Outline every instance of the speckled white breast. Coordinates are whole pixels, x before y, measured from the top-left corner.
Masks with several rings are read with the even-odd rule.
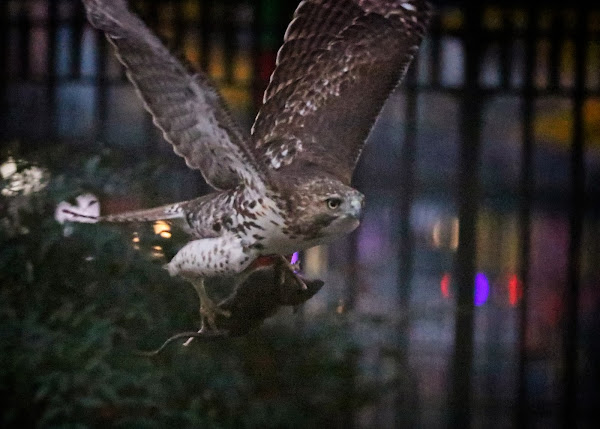
[[[166,266],[171,276],[179,275],[185,278],[225,276],[238,274],[246,268],[258,255],[257,251],[248,247],[242,239],[232,234],[226,234],[221,237],[195,240],[184,246]]]
[[[263,197],[261,205],[257,206],[253,212],[257,217],[254,223],[255,227],[252,226],[244,233],[245,241],[252,243],[259,242],[261,245],[259,249],[260,254],[287,254],[292,253],[303,248],[302,242],[299,238],[291,239],[289,235],[283,232],[286,228],[286,222],[280,209],[277,205],[275,201],[269,198]]]

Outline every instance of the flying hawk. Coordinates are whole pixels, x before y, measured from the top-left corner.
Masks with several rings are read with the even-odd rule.
[[[217,90],[203,73],[190,74],[136,15],[130,12],[124,0],[83,0],[89,22],[104,33],[113,45],[139,95],[166,139],[191,168],[198,169],[215,192],[195,199],[152,209],[94,218],[98,221],[115,222],[167,220],[180,222],[192,238],[166,266],[171,276],[182,276],[196,287],[201,303],[201,314],[211,328],[223,310],[215,306],[204,290],[204,279],[217,276],[245,276],[258,258],[270,255],[285,255],[335,240],[358,227],[364,196],[350,186],[352,175],[366,139],[387,98],[402,79],[424,35],[431,13],[430,6],[424,0],[305,0],[300,3],[288,28],[260,110],[249,134],[238,127],[227,110]]]

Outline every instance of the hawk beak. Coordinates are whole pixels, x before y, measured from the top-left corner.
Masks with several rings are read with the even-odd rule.
[[[356,219],[360,219],[361,215],[362,215],[362,211],[364,204],[364,198],[360,197],[360,198],[356,197],[358,198],[353,198],[350,202],[350,207],[348,213],[350,216]]]

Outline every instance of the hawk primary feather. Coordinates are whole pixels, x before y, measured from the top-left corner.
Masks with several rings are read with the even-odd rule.
[[[290,253],[328,242],[349,232],[358,226],[364,196],[350,186],[351,177],[365,141],[389,94],[401,80],[424,35],[432,11],[424,0],[305,0],[301,2],[286,33],[264,101],[250,134],[243,133],[233,122],[216,90],[203,74],[191,75],[168,51],[139,18],[129,11],[124,0],[83,0],[90,23],[105,33],[158,127],[190,167],[200,169],[209,184],[219,191],[196,199],[159,208],[98,218],[104,221],[126,221],[166,219],[180,219],[193,239],[167,264],[170,274],[182,276],[194,284],[201,301],[201,312],[212,327],[219,311],[206,294],[203,284],[204,277],[235,274],[240,282],[249,275],[253,260],[265,255]]]
[[[292,166],[298,172],[315,165],[348,185],[364,143],[386,99],[402,78],[424,35],[431,11],[425,2],[417,0],[306,0],[300,4],[288,29],[277,58],[277,65],[264,96],[264,103],[252,128],[255,156],[282,175],[287,175],[286,166]],[[273,156],[287,154],[289,158],[283,162],[272,162]]]
[[[126,68],[128,77],[135,86],[147,109],[152,115],[155,123],[163,132],[165,139],[173,145],[176,153],[184,158],[189,167],[200,170],[208,183],[216,189],[229,189],[244,181],[257,180],[259,176],[254,159],[248,148],[247,133],[242,132],[232,119],[216,89],[202,73],[192,75],[186,69],[151,32],[139,18],[128,11],[124,0],[84,0],[89,21],[95,27],[103,31],[116,50],[117,56]]]

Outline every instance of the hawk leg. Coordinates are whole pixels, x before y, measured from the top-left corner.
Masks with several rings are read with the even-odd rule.
[[[299,270],[299,261],[294,264],[290,263],[286,257],[280,255],[279,257],[283,264],[295,278],[297,282],[301,285],[301,290],[307,290],[308,288],[305,282],[296,274]],[[281,273],[280,282],[283,285],[286,281],[285,277],[285,273],[282,269]]]
[[[208,295],[205,288],[203,278],[199,278],[194,280],[190,280],[198,295],[200,303],[201,327],[197,333],[200,334],[210,331],[217,334],[219,331],[215,321],[217,315],[221,315],[225,317],[230,317],[231,313],[226,310],[220,309]],[[194,337],[189,337],[183,344],[183,346],[188,346],[193,341]]]
[[[200,303],[201,329],[197,332],[202,333],[208,329],[217,332],[218,328],[215,322],[217,315],[221,315],[226,317],[230,317],[231,313],[226,310],[220,309],[208,295],[205,288],[203,278],[192,280],[191,282],[198,295]],[[189,338],[184,345],[188,345],[191,342],[192,338]]]
[[[218,331],[216,320],[219,315],[229,317],[229,313],[221,309],[208,297],[204,284],[204,277],[239,276],[251,263],[255,257],[252,250],[247,249],[240,238],[232,234],[227,234],[219,237],[194,240],[185,245],[171,260],[165,267],[169,272],[171,276],[180,276],[192,283],[198,295],[200,302],[200,311],[202,322],[200,332],[206,332],[206,330]]]
[[[228,318],[231,317],[231,312],[220,308],[208,295],[205,288],[203,278],[197,278],[199,279],[189,280],[192,284],[198,295],[200,302],[201,328],[197,331],[200,334],[208,332],[209,330],[213,333],[218,334],[220,331],[216,323],[216,316],[221,315]],[[246,281],[252,271],[247,270],[239,275],[235,283],[236,285],[234,289],[240,284]],[[193,341],[194,337],[189,337],[183,345],[188,346]]]

